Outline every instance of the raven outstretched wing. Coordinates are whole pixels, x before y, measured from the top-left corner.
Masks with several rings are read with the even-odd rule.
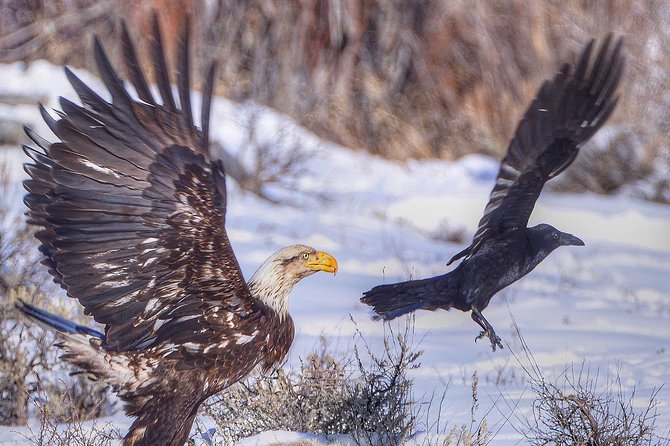
[[[449,264],[462,257],[470,258],[487,238],[493,235],[519,228],[525,228],[536,201],[546,181],[558,175],[574,161],[581,146],[603,125],[614,109],[618,99],[614,94],[622,75],[625,58],[622,52],[622,39],[618,39],[610,51],[612,37],[610,34],[602,44],[590,69],[589,64],[594,43],[593,39],[585,48],[572,75],[570,65],[564,65],[553,80],[545,82],[539,90],[536,98],[528,108],[518,127],[501,164],[497,179],[471,245],[454,256]]]

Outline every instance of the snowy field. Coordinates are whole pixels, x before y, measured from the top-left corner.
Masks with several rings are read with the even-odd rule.
[[[505,342],[504,350],[492,352],[488,341],[473,342],[480,329],[464,312],[417,313],[415,336],[424,352],[420,367],[413,372],[415,396],[446,393],[441,417],[452,425],[470,422],[470,378],[476,370],[479,377],[479,417],[485,417],[495,435],[492,445],[525,444],[520,433],[534,398],[521,366],[527,364],[512,323],[513,317],[545,377],[552,380],[571,368],[588,368],[603,386],[619,375],[625,392],[635,391],[635,402],[643,408],[653,392],[658,391],[658,433],[670,437],[670,363],[670,207],[637,200],[625,192],[615,196],[597,196],[589,193],[562,195],[543,192],[531,218],[531,224],[547,222],[586,241],[586,247],[559,248],[534,271],[495,297],[484,314]],[[317,347],[323,334],[337,350],[350,348],[356,324],[371,346],[382,343],[384,324],[370,320],[369,309],[358,301],[362,292],[378,284],[435,275],[448,271],[445,262],[471,240],[497,173],[498,160],[474,155],[453,162],[435,161],[396,163],[324,142],[271,111],[261,112],[258,134],[270,141],[282,132],[284,144],[298,143],[310,156],[293,192],[277,186],[267,192],[276,198],[290,198],[292,205],[275,205],[242,191],[230,180],[227,230],[246,277],[274,250],[286,244],[303,243],[334,254],[341,268],[336,278],[322,273],[301,282],[294,291],[290,303],[297,333],[288,361],[293,364]],[[0,93],[31,93],[48,98],[47,106],[57,108],[57,94],[76,99],[61,69],[39,61],[23,72],[20,65],[0,65]],[[234,154],[244,142],[244,122],[258,107],[219,99],[214,102],[211,125],[212,137]],[[0,114],[27,123],[45,136],[50,135],[35,106],[0,107]],[[24,177],[19,165],[26,160],[16,148],[2,147],[0,159],[8,163],[17,183]],[[27,428],[1,427],[0,446],[30,444],[23,436]],[[300,435],[268,433],[242,442],[245,446],[260,445]],[[445,228],[465,233],[463,244],[445,242]],[[119,414],[110,419],[123,430],[131,421]],[[17,192],[16,209],[22,211],[21,194]],[[99,86],[92,76],[81,76]],[[249,153],[239,157],[251,163]]]

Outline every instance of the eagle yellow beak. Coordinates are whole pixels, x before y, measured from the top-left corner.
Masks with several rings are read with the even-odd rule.
[[[321,251],[316,252],[316,260],[306,263],[306,266],[310,269],[316,271],[323,271],[331,273],[336,274],[338,270],[338,265],[336,259],[331,255]]]

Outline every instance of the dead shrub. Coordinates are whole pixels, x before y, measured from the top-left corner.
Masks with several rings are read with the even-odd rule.
[[[37,388],[32,397],[36,404],[40,404],[42,411],[47,411],[50,418],[59,423],[68,423],[102,417],[114,412],[114,405],[110,400],[107,393],[107,386],[103,383],[94,383],[84,374],[74,374],[71,378],[60,380],[56,383],[48,382],[43,385],[38,383]]]
[[[553,186],[556,190],[575,192],[591,191],[596,193],[607,194],[618,191],[623,187],[644,179],[652,172],[652,164],[655,159],[649,159],[637,134],[629,128],[620,128],[610,127],[599,133],[583,148],[574,163],[561,176],[557,177],[556,182]]]
[[[441,221],[436,229],[429,234],[430,238],[437,241],[459,244],[463,244],[467,242],[467,231],[465,227],[454,224],[445,219]]]
[[[519,337],[523,359],[513,353],[527,374],[531,388],[536,395],[532,407],[532,416],[522,419],[523,425],[519,430],[531,445],[580,446],[657,446],[670,444],[670,440],[658,436],[656,423],[658,418],[657,407],[659,403],[656,398],[658,390],[653,391],[645,406],[639,407],[633,402],[637,399],[634,386],[630,391],[625,389],[619,373],[602,379],[598,370],[592,370],[584,364],[578,366],[572,365],[553,380],[546,379],[515,324],[515,328]]]
[[[624,0],[618,2],[550,1],[529,3],[522,0],[488,2],[411,0],[407,1],[375,0],[367,2],[328,1],[272,3],[263,0],[202,2],[153,0],[140,5],[124,0],[97,2],[91,0],[39,2],[31,9],[21,3],[5,0],[0,47],[9,49],[0,54],[2,61],[46,59],[59,63],[66,61],[94,69],[86,36],[94,31],[106,39],[119,41],[119,17],[127,18],[138,37],[140,52],[145,51],[152,8],[161,12],[170,58],[184,10],[194,15],[195,73],[202,73],[213,56],[221,62],[216,93],[241,101],[251,99],[287,114],[317,134],[347,146],[396,159],[441,157],[451,159],[475,152],[501,157],[524,109],[543,80],[551,77],[562,62],[571,61],[591,37],[601,38],[609,32],[624,36],[628,59],[618,109],[609,123],[629,125],[632,137],[640,141],[648,161],[658,158],[664,150],[670,115],[668,101],[670,58],[664,49],[670,45],[668,3],[660,1]],[[579,176],[589,179],[604,171],[608,180],[595,183],[595,191],[609,190],[620,181],[616,176],[627,174],[622,162],[619,171],[598,168]],[[660,178],[656,190],[640,195],[667,202],[668,187]],[[113,61],[118,55],[118,48],[109,48]],[[626,155],[623,145],[612,156]]]
[[[236,155],[232,155],[228,149],[216,141],[212,142],[210,149],[215,157],[221,159],[226,170],[226,174],[235,180],[241,188],[273,203],[281,202],[285,203],[296,204],[296,195],[300,193],[298,186],[298,180],[307,173],[308,161],[315,156],[314,152],[309,152],[301,146],[299,138],[292,134],[287,125],[282,125],[277,129],[268,130],[262,127],[262,110],[256,106],[253,106],[244,121],[244,138]],[[312,190],[309,194],[324,200],[328,197]]]
[[[94,392],[93,396],[81,395],[85,387],[73,386],[69,383],[63,382],[55,392],[51,389],[39,389],[35,404],[35,414],[39,420],[39,430],[35,432],[30,429],[31,435],[25,438],[36,446],[110,446],[123,437],[118,429],[110,423],[84,422],[95,417],[104,411],[102,407],[108,404],[106,397]],[[81,407],[81,402],[86,400],[91,401],[91,405],[87,407]]]
[[[408,324],[404,332],[387,334],[384,341],[384,349],[381,354],[375,354],[361,337],[363,354],[357,349],[337,358],[323,341],[320,349],[307,357],[298,370],[277,369],[272,375],[257,375],[242,384],[238,384],[207,402],[205,411],[217,423],[217,435],[222,438],[222,444],[231,444],[239,439],[270,430],[286,430],[324,435],[337,434],[351,434],[357,444],[401,445],[412,432],[416,422],[411,391],[411,382],[406,373],[417,366],[421,352],[415,351],[411,342],[412,324]]]
[[[108,0],[100,1],[91,0],[57,1],[42,0],[26,1],[0,0],[0,58],[3,62],[26,61],[44,58],[57,63],[73,63],[80,66],[88,62],[85,47],[91,40],[94,31],[102,36],[109,34],[113,24],[111,17],[112,2]]]
[[[42,330],[31,330],[14,314],[10,298],[3,298],[0,307],[0,381],[1,385],[0,412],[0,425],[25,425],[28,419],[29,398],[36,390],[36,381],[31,379],[35,369],[48,370],[55,360],[51,347],[54,338],[49,336]]]
[[[361,147],[392,158],[453,157],[474,151],[494,153],[503,150],[521,113],[542,79],[552,74],[567,55],[576,53],[585,41],[611,31],[626,35],[630,59],[626,80],[631,87],[622,91],[623,106],[632,118],[650,117],[664,129],[663,96],[668,80],[661,76],[670,62],[663,50],[670,36],[660,31],[667,25],[666,3],[635,0],[616,2],[551,1],[529,4],[523,1],[482,2],[413,0],[404,2],[377,0],[363,3],[321,0],[307,3],[289,2],[281,7],[261,0],[242,2],[222,0],[207,4],[184,0],[177,2],[155,0],[139,5],[122,0],[99,2],[86,0],[38,2],[31,8],[18,2],[6,1],[0,45],[8,51],[0,56],[5,61],[45,58],[60,63],[69,59],[90,68],[93,61],[87,55],[89,40],[81,37],[94,31],[106,37],[117,38],[119,16],[127,19],[138,36],[147,37],[152,8],[162,13],[167,45],[170,50],[185,10],[199,23],[193,27],[197,47],[195,63],[202,68],[214,54],[221,63],[219,92],[236,100],[253,99],[286,112],[319,133],[352,147]],[[631,119],[648,126],[649,119]]]
[[[0,401],[0,424],[11,425],[23,425],[27,423],[30,401],[39,402],[57,422],[65,422],[107,415],[113,411],[107,387],[104,383],[93,382],[81,375],[67,376],[75,370],[58,360],[59,352],[53,345],[55,341],[54,334],[33,324],[26,323],[13,307],[13,302],[16,297],[29,301],[47,310],[72,319],[82,319],[80,315],[75,318],[76,313],[68,310],[68,306],[56,306],[54,300],[34,290],[21,287],[10,291],[10,296],[0,300],[0,375],[2,397]],[[66,405],[63,399],[63,395],[67,396]]]
[[[596,370],[595,374],[582,366],[578,371],[572,367],[561,376],[559,383],[549,382],[543,379],[531,381],[531,387],[537,396],[533,406],[533,417],[529,422],[526,438],[534,445],[609,445],[642,446],[661,444],[655,434],[655,426],[657,418],[655,392],[650,396],[647,406],[639,410],[634,407],[635,389],[627,394],[622,385],[620,376],[615,376],[607,381],[603,390]]]

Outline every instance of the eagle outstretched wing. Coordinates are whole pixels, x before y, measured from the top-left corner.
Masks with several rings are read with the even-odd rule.
[[[182,30],[177,53],[179,109],[172,94],[158,23],[154,17],[154,40],[151,52],[156,82],[163,102],[159,104],[151,93],[125,26],[122,30],[123,54],[131,82],[140,100],[132,99],[110,63],[99,41],[95,41],[95,58],[102,78],[112,97],[111,103],[106,102],[66,68],[67,77],[83,103],[81,107],[61,97],[57,121],[42,108],[43,118],[60,141],[52,144],[27,129],[28,135],[42,150],[23,147],[34,163],[24,166],[31,178],[24,183],[30,223],[43,227],[37,234],[45,261],[56,281],[85,307],[85,311],[105,326],[104,348],[111,351],[164,348],[164,356],[202,360],[205,350],[212,356],[227,343],[212,341],[223,336],[242,318],[263,324],[265,307],[250,294],[225,231],[226,187],[223,167],[220,162],[212,162],[208,152],[208,122],[215,67],[210,68],[203,92],[201,131],[193,125],[190,101],[188,39],[188,19]]]
[[[618,99],[614,94],[623,73],[625,58],[622,52],[622,38],[618,39],[610,51],[612,36],[608,35],[599,50],[590,70],[588,68],[594,41],[588,43],[581,55],[574,74],[570,75],[570,65],[564,65],[554,79],[544,83],[523,117],[509,146],[507,154],[502,161],[495,185],[471,245],[453,257],[449,264],[462,257],[468,258],[474,254],[484,241],[493,235],[519,228],[526,227],[535,203],[546,181],[558,175],[574,161],[580,148],[606,121],[614,109]]]

